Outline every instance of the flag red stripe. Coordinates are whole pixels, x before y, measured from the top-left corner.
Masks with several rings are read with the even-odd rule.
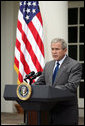
[[[19,69],[19,62],[15,56],[14,58],[14,62],[17,68]]]
[[[22,32],[23,36],[22,39],[26,46],[26,48],[28,51],[35,66],[37,70],[38,71],[42,70],[41,71],[43,70],[34,52],[31,45],[26,36],[23,30],[23,34]],[[24,38],[25,38],[25,39],[24,40]]]
[[[39,48],[44,58],[44,47],[41,39],[37,31],[32,22],[31,21],[28,25],[28,26],[32,33]]]
[[[20,61],[22,62],[24,69],[25,73],[28,74],[29,74],[30,70],[30,69],[26,61],[25,62],[25,58],[22,52],[20,52]]]
[[[23,77],[19,71],[18,78],[20,82],[23,82]]]
[[[32,33],[37,43],[38,47],[39,47],[41,52],[44,58],[44,46],[42,41],[37,31],[32,22],[30,22],[28,26]],[[17,26],[20,32],[22,32],[22,25],[18,19],[18,25]]]
[[[43,26],[42,17],[41,18],[41,13],[40,12],[36,15],[37,17],[41,23],[42,27]]]
[[[19,52],[20,52],[20,43],[16,37],[16,47]],[[16,59],[16,55],[15,54],[14,61],[14,62],[18,69],[19,69],[19,62],[17,58]]]
[[[42,72],[43,70],[34,52],[30,43],[27,38],[27,37],[22,29],[21,28],[23,27],[19,27],[19,30],[22,31],[22,39],[26,47],[26,48],[28,51],[35,66],[38,72],[39,71],[41,70]],[[18,26],[21,26],[20,20],[18,23]]]
[[[22,25],[20,21],[18,19],[17,28],[18,28],[21,33],[22,31]]]
[[[22,63],[24,67],[25,65],[24,69],[26,74],[28,74],[30,71],[29,67],[26,61],[25,62],[25,58],[21,50],[20,49],[20,41],[19,43],[18,39],[16,39],[17,44],[16,45],[17,48],[20,53],[20,60]]]
[[[17,38],[16,39],[16,46],[19,52],[20,52],[20,47],[21,45]]]

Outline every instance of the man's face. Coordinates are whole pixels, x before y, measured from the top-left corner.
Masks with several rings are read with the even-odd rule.
[[[63,51],[61,43],[57,42],[58,43],[51,43],[51,50],[53,59],[57,61],[61,60],[65,55],[67,51],[67,49],[64,49]]]

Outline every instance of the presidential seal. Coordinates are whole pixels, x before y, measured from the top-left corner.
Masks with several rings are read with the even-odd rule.
[[[32,90],[31,87],[31,85],[27,83],[24,82],[22,83],[21,84],[17,86],[17,95],[19,99],[24,100],[28,100],[30,98]]]

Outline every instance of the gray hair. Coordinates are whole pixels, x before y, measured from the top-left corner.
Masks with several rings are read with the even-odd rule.
[[[64,39],[58,38],[56,38],[52,40],[51,43],[51,44],[54,43],[60,42],[62,46],[62,48],[63,50],[67,48],[67,44]]]

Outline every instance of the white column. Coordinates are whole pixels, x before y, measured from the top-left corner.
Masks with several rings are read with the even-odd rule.
[[[50,47],[51,40],[57,37],[58,37],[62,38],[66,40],[67,43],[68,39],[68,2],[66,1],[40,1],[39,4],[40,4],[40,8],[42,16],[43,21],[44,35],[44,39],[45,55],[45,61],[51,60],[52,59]]]
[[[14,62],[14,53],[15,39],[16,41],[15,34],[15,27],[16,17],[13,16],[15,16],[14,13],[16,10],[16,8],[14,8],[14,3],[13,1],[9,2],[11,1],[2,1],[1,4],[1,112],[13,112],[13,102],[11,101],[6,101],[3,97],[5,86],[7,84],[11,84],[9,85],[13,84],[14,77],[13,72],[14,74],[14,66],[13,68]]]

